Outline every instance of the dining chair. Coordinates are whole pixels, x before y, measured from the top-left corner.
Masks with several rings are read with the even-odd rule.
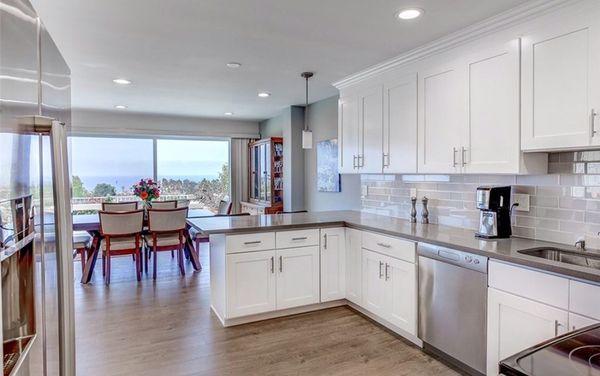
[[[102,202],[102,211],[107,212],[127,212],[134,211],[138,210],[138,201],[134,201],[130,202]]]
[[[142,257],[141,259],[142,237],[144,214],[144,210],[137,210],[133,211],[125,211],[115,212],[99,211],[100,223],[100,232],[104,240],[101,244],[103,271],[105,275],[105,282],[109,286],[111,275],[111,257],[114,256],[132,254],[135,260],[137,281],[141,280]]]
[[[219,203],[219,204],[217,212],[218,215],[230,215],[232,210],[232,202],[230,201],[221,200]]]
[[[177,251],[178,262],[181,275],[185,275],[184,257],[183,253],[186,240],[185,234],[186,230],[186,223],[188,208],[163,209],[158,209],[152,208],[148,210],[148,234],[145,235],[145,239],[153,256],[153,279],[156,279],[157,273],[158,252],[163,251]],[[146,252],[145,261],[147,271],[147,266],[149,254]]]
[[[192,227],[188,230],[191,238],[195,244],[195,250],[199,257],[200,251],[200,243],[205,243],[209,242],[209,237]],[[249,216],[251,213],[237,213],[239,214],[220,215],[216,215],[212,217],[230,217],[245,216]]]
[[[177,200],[177,206],[175,206],[179,208],[184,207],[189,207],[190,201],[191,200],[184,199],[182,200]]]
[[[156,201],[151,203],[151,208],[154,209],[174,209],[178,206],[178,201],[176,200],[168,200],[166,201]]]
[[[87,233],[88,232],[82,231],[73,231],[73,248],[74,252],[73,255],[74,259],[78,254],[80,256],[82,272],[84,272],[87,259],[87,252],[90,247],[92,240],[92,236]]]

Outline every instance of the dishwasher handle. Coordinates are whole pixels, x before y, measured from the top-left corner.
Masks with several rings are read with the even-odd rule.
[[[488,258],[484,256],[478,255],[441,246],[425,243],[418,243],[417,251],[419,256],[437,260],[443,262],[487,274],[487,268]]]

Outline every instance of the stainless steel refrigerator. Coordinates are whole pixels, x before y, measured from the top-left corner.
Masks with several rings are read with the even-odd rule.
[[[70,211],[70,189],[66,134],[71,122],[70,95],[70,70],[34,9],[26,0],[0,0],[0,248],[2,340],[3,375],[75,375],[75,348],[73,294],[72,227]]]

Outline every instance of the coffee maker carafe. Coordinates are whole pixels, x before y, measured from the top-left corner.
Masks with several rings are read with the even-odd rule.
[[[511,190],[509,185],[504,187],[478,187],[476,196],[477,206],[480,211],[479,229],[476,234],[477,237],[486,238],[507,238],[511,236],[510,202]]]

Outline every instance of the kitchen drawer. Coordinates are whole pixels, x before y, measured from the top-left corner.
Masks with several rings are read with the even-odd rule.
[[[414,242],[369,232],[363,232],[362,239],[362,248],[363,248],[393,257],[402,260],[414,263],[416,262],[416,243]]]
[[[570,283],[570,295],[569,310],[572,312],[590,317],[600,321],[600,286],[571,280]]]
[[[226,237],[226,254],[235,253],[266,250],[275,249],[275,232],[268,232],[266,233],[258,233],[235,235],[230,235]]]
[[[569,303],[569,280],[561,277],[521,267],[494,261],[489,261],[489,267],[488,280],[489,286],[494,288],[556,307],[567,310]]]
[[[319,229],[309,229],[305,230],[284,231],[276,233],[276,249],[319,245]]]

